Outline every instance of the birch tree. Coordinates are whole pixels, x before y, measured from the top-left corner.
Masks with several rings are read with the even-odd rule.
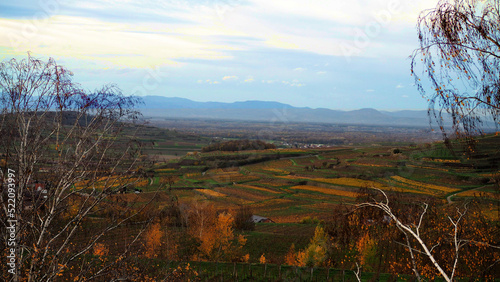
[[[137,120],[137,112],[132,109],[140,101],[135,98],[123,96],[117,85],[109,84],[93,91],[85,90],[73,81],[71,72],[51,59],[45,61],[37,59],[28,54],[27,58],[10,60],[0,63],[0,133],[1,175],[4,184],[11,180],[11,186],[3,185],[0,201],[3,214],[0,218],[2,245],[2,250],[13,251],[15,257],[13,266],[8,268],[2,263],[2,278],[7,281],[51,281],[61,276],[77,281],[103,277],[127,258],[131,244],[140,238],[141,229],[134,233],[115,260],[95,268],[95,261],[91,254],[95,245],[102,240],[104,235],[131,219],[138,212],[126,207],[114,207],[107,199],[119,189],[131,185],[140,179],[137,168],[141,160],[140,146],[130,138],[121,138],[121,132],[126,122]],[[105,217],[103,209],[114,210],[113,215]],[[7,246],[8,239],[13,236],[14,244]],[[123,274],[115,273],[116,278]]]
[[[434,9],[423,11],[419,17],[417,27],[420,46],[412,55],[411,70],[419,91],[429,102],[429,113],[439,124],[441,129],[445,135],[444,113],[449,114],[452,119],[453,129],[456,134],[468,137],[481,133],[484,121],[493,120],[494,124],[498,126],[500,114],[500,0],[483,1],[477,0],[441,0]]]
[[[357,205],[358,208],[372,207],[380,210],[385,214],[404,236],[402,241],[395,242],[405,247],[410,257],[412,271],[419,282],[425,274],[426,278],[436,272],[447,281],[453,281],[464,263],[473,269],[473,275],[477,275],[492,268],[500,262],[497,233],[499,228],[491,228],[482,225],[480,215],[475,211],[471,211],[469,203],[450,207],[451,211],[444,211],[444,216],[429,218],[430,205],[424,202],[420,203],[420,211],[412,215],[396,213],[391,207],[389,198],[384,191],[377,189],[383,198],[379,199],[374,199]],[[488,257],[481,256],[486,252],[490,253]],[[430,262],[430,270],[427,262]]]

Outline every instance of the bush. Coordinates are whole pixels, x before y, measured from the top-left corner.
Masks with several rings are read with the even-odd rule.
[[[312,218],[309,216],[307,216],[303,218],[300,223],[303,224],[319,224],[320,222],[321,221],[317,218]]]

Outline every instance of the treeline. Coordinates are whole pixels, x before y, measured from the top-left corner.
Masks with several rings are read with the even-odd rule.
[[[250,140],[247,139],[243,140],[235,140],[219,143],[212,144],[208,146],[202,148],[201,152],[224,151],[236,151],[255,150],[276,149],[276,145],[257,140]]]

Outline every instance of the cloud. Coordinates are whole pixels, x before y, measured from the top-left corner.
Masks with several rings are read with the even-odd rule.
[[[16,1],[27,4],[12,4],[18,11],[10,11],[14,15],[21,11],[26,19],[15,17],[0,18],[0,40],[0,47],[11,47],[18,55],[30,50],[35,54],[95,61],[101,68],[118,67],[145,68],[167,64],[178,65],[181,59],[218,60],[234,59],[230,52],[238,50],[249,51],[263,48],[290,49],[331,56],[344,56],[346,46],[357,47],[361,37],[352,30],[356,28],[363,31],[367,25],[375,20],[376,14],[388,9],[387,0],[333,1],[313,1],[306,4],[300,0],[251,0],[195,1],[187,0],[165,1],[148,0],[108,1],[89,0],[85,1],[70,1],[72,4],[58,3],[60,7],[42,19],[35,18],[38,12],[43,12],[42,6],[36,7],[27,1]],[[368,51],[372,57],[381,53],[392,55],[413,50],[405,37],[397,35],[393,37],[374,36],[369,38],[371,48],[358,48],[351,56],[365,56]],[[383,31],[392,34],[393,29],[412,29],[418,12],[435,5],[435,0],[423,0],[411,5],[405,1],[398,6],[399,13],[393,15],[389,22],[393,26],[382,26]],[[411,47],[399,49],[402,45]],[[102,57],[110,54],[115,56]]]
[[[401,84],[398,84],[396,87],[398,89],[403,88],[405,87]]]
[[[299,67],[296,68],[292,70],[297,71],[299,71],[300,72],[305,70],[305,68]]]
[[[224,76],[223,79],[224,81],[229,80],[237,80],[239,79],[238,76],[236,76],[232,75],[234,76]]]
[[[326,71],[319,71],[315,74],[322,75],[323,75],[327,73]]]
[[[256,80],[252,77],[250,77],[246,79],[245,78],[244,82],[249,83],[251,83],[255,81]]]
[[[197,83],[201,84],[205,83],[206,84],[220,84],[220,82],[218,81],[214,81],[210,79],[205,79],[207,80],[197,80]]]
[[[28,49],[36,55],[56,56],[84,60],[89,60],[101,65],[101,68],[116,67],[148,68],[152,66],[169,65],[180,65],[175,60],[181,58],[190,58],[210,60],[228,59],[232,57],[223,51],[227,46],[204,40],[196,39],[188,34],[180,35],[169,31],[168,26],[163,24],[153,25],[149,23],[145,23],[134,25],[103,21],[90,18],[67,16],[52,16],[48,19],[34,24],[31,20],[7,19],[0,19],[0,33],[7,35],[0,37],[0,46],[10,47],[21,55]],[[19,31],[20,26],[36,32],[23,33]],[[237,49],[232,45],[233,50]],[[75,33],[76,28],[79,32]]]
[[[283,84],[294,87],[303,87],[307,85],[303,83],[301,83],[297,80],[293,80],[291,81],[282,81],[282,85]]]
[[[373,89],[367,89],[366,92],[375,92],[375,90]]]

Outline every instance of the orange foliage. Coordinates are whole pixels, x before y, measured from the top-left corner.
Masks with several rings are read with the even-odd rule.
[[[96,243],[93,247],[93,254],[97,256],[105,256],[109,254],[109,249],[105,244],[101,243]]]
[[[242,248],[246,243],[246,239],[243,235],[235,236],[233,228],[234,219],[231,214],[225,212],[217,214],[214,207],[211,205],[203,205],[196,202],[192,208],[190,219],[189,233],[200,241],[199,251],[202,259],[217,261],[224,259],[230,260],[237,259],[241,260],[243,256],[240,253]]]
[[[285,257],[285,264],[290,265],[297,265],[297,255],[295,251],[295,246],[292,242],[292,244],[288,252]]]
[[[160,251],[162,234],[160,226],[160,223],[153,223],[155,224],[151,225],[146,233],[146,251],[145,256],[148,258],[154,258],[158,256],[158,252]]]
[[[356,248],[358,252],[359,253],[358,258],[359,261],[362,266],[366,264],[367,260],[369,257],[374,255],[374,252],[375,240],[371,238],[367,231],[358,241],[356,244]]]
[[[259,263],[262,264],[266,264],[266,260],[264,252],[259,259]]]

